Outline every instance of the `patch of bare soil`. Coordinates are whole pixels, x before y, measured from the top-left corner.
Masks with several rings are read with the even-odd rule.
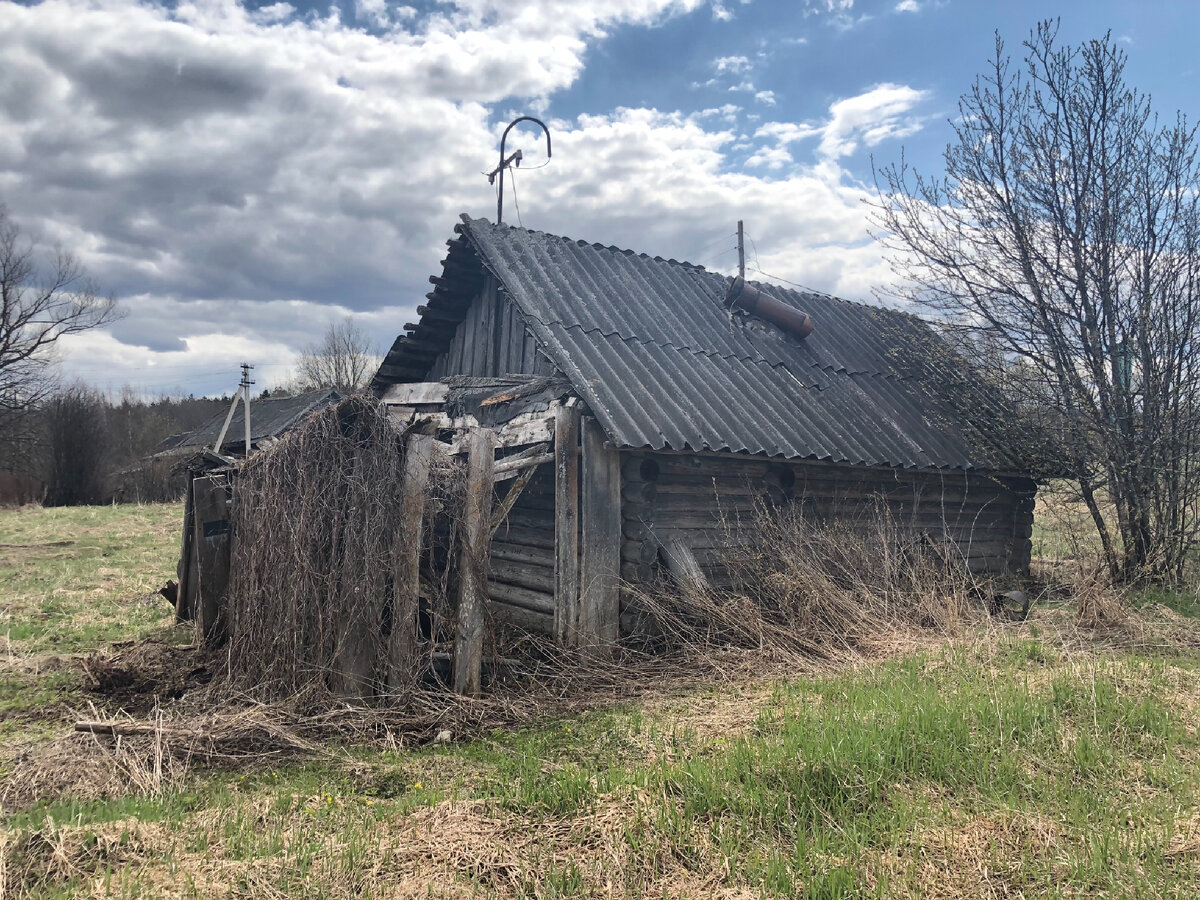
[[[180,699],[189,691],[207,684],[212,677],[204,656],[195,646],[180,646],[154,639],[117,646],[111,652],[94,654],[80,660],[86,689],[104,699],[104,705],[134,715],[146,714],[167,701]]]

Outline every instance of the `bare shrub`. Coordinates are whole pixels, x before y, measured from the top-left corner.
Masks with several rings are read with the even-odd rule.
[[[316,414],[287,440],[249,459],[236,474],[232,517],[235,536],[227,608],[227,666],[232,685],[260,697],[281,698],[314,689],[340,690],[338,681],[357,680],[355,693],[397,692],[412,684],[429,662],[416,652],[409,654],[410,672],[384,672],[393,607],[393,578],[398,552],[407,542],[400,523],[404,449],[403,436],[376,402],[355,396]],[[432,516],[437,503],[429,503],[426,512]]]
[[[1123,625],[1127,618],[1126,602],[1123,592],[1115,586],[1107,568],[1098,557],[1081,558],[1076,562],[1068,588],[1076,608],[1075,622],[1080,627],[1094,630]]]

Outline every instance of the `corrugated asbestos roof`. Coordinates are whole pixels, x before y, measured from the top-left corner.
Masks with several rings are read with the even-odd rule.
[[[723,302],[729,279],[701,267],[465,217],[446,263],[461,281],[467,250],[500,282],[552,359],[573,384],[612,439],[620,446],[658,449],[722,451],[905,467],[1021,470],[1017,457],[1003,446],[1006,413],[994,395],[974,378],[925,322],[898,311],[760,284],[759,289],[811,315],[817,327],[807,339],[797,339],[764,321],[727,309]],[[375,383],[379,387],[420,371],[424,358],[408,358],[411,339],[400,338],[381,368]],[[453,282],[442,278],[430,302],[455,303]]]
[[[277,437],[309,413],[342,399],[337,390],[320,390],[290,397],[251,399],[251,444],[255,445],[265,438]],[[169,438],[159,447],[158,452],[171,451],[180,452],[186,449],[199,449],[211,446],[218,436],[228,411],[214,417],[191,433]],[[226,435],[225,446],[244,444],[244,404],[239,403]]]

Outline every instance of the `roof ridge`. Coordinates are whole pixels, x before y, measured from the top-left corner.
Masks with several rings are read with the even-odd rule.
[[[605,245],[599,242],[587,241],[536,229],[532,229],[505,223],[496,224],[484,217],[473,219],[463,212],[460,216],[464,224],[477,228],[481,223],[493,229],[506,228],[582,246],[588,246],[594,249],[611,252],[655,262],[660,262],[699,272],[720,276],[719,272],[709,270],[702,265],[683,260],[654,256],[627,248],[622,248],[615,245]]]

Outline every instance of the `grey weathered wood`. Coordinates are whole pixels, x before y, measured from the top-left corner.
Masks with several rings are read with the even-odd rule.
[[[523,607],[511,605],[502,601],[494,600],[491,607],[494,615],[499,621],[530,632],[546,634],[551,634],[553,629],[553,614],[534,611]]]
[[[492,560],[504,560],[521,563],[527,567],[545,570],[553,577],[554,567],[554,555],[553,550],[519,545],[501,541],[494,539],[490,547],[490,556]]]
[[[478,328],[476,339],[478,343],[476,364],[474,374],[482,376],[495,375],[495,352],[497,340],[495,329],[496,284],[494,278],[489,276],[486,280],[481,296],[479,306]]]
[[[425,509],[435,437],[412,433],[407,440],[403,474],[400,529],[396,537],[396,567],[393,578],[392,620],[389,641],[389,686],[399,687],[411,672],[416,651],[419,598],[419,570],[424,538],[423,532]]]
[[[554,599],[550,593],[501,582],[490,582],[488,588],[490,597],[517,606],[529,609],[549,615],[553,615]]]
[[[502,480],[507,477],[512,477],[518,472],[553,461],[556,456],[552,453],[543,453],[538,455],[516,459],[506,459],[496,464],[495,476],[497,480]]]
[[[182,530],[180,558],[177,565],[177,577],[176,620],[182,622],[194,619],[194,610],[196,574],[194,539],[194,507],[192,479],[189,472],[186,490]]]
[[[381,399],[385,404],[406,405],[439,404],[445,403],[449,389],[448,385],[438,382],[413,382],[390,385],[385,391]]]
[[[552,520],[548,519],[535,525],[527,524],[518,524],[514,519],[517,512],[513,511],[501,525],[496,534],[496,540],[501,540],[508,545],[529,547],[535,549],[544,549],[553,550],[555,543],[555,539]]]
[[[672,539],[665,542],[662,548],[667,568],[676,583],[685,590],[705,590],[708,586],[704,573],[688,545],[679,539]]]
[[[581,511],[582,533],[580,552],[580,597],[578,627],[578,641],[581,646],[602,648],[614,644],[619,636],[619,600],[621,532],[620,463],[619,454],[595,419],[587,417],[581,423],[582,461],[581,480]]]
[[[515,504],[534,474],[534,469],[530,468],[518,473],[513,484],[503,500],[492,513],[489,522],[489,538],[495,534]]]
[[[487,553],[493,484],[492,473],[494,450],[491,432],[485,429],[472,429],[468,439],[467,481],[462,514],[462,542],[460,560],[457,620],[453,682],[453,689],[459,694],[477,695],[481,688],[481,667],[484,625],[484,607],[487,595]]]
[[[580,595],[579,519],[579,410],[575,407],[562,406],[555,410],[554,427],[555,481],[554,522],[555,574],[555,615],[554,634],[557,641],[567,647],[577,644],[577,635]]]
[[[194,526],[194,540],[197,551],[198,590],[194,605],[198,632],[202,642],[210,646],[219,644],[224,638],[224,607],[230,572],[232,533],[229,509],[229,488],[226,476],[212,476],[193,479]]]
[[[489,561],[489,577],[491,582],[509,584],[527,588],[541,592],[552,599],[554,587],[554,577],[552,568],[528,564],[524,562],[499,558],[493,553]]]
[[[622,561],[648,565],[653,563],[658,559],[659,549],[657,544],[653,539],[637,541],[626,539],[621,543],[621,557]]]

